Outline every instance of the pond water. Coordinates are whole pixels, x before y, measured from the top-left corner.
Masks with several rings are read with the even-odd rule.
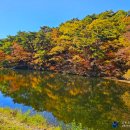
[[[109,130],[113,129],[112,126],[113,121],[119,122],[119,127],[116,129],[128,129],[126,128],[121,128],[123,122],[130,123],[130,85],[118,82],[103,79],[95,78],[87,78],[80,76],[59,74],[58,73],[27,71],[0,70],[0,107],[9,107],[15,109],[19,109],[23,111],[30,110],[34,112],[38,112],[46,118],[48,122],[56,125],[60,122],[67,124],[71,123],[75,120],[76,123],[81,123],[84,128],[90,128],[94,130]]]

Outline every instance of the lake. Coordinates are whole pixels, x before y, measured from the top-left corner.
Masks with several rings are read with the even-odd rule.
[[[119,127],[116,129],[123,129],[121,127],[123,122],[130,123],[130,85],[119,82],[98,78],[88,78],[80,76],[74,75],[68,75],[56,73],[48,72],[25,71],[21,70],[17,71],[11,70],[0,70],[0,107],[9,107],[13,109],[18,109],[24,112],[28,110],[32,112],[37,113],[37,112],[41,114],[46,118],[49,123],[56,125],[59,123],[68,124],[74,121],[82,124],[84,128],[90,128],[93,130],[111,130],[113,121],[119,122]],[[125,130],[128,128],[124,128]]]

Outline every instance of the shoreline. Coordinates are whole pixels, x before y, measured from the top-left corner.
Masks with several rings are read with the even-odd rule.
[[[38,114],[32,115],[27,111],[28,112],[23,113],[18,110],[13,109],[9,108],[4,108],[0,107],[0,129],[5,130],[35,130],[33,129],[38,130],[60,130],[62,129],[58,126],[56,127],[57,126],[52,126],[46,122],[46,120],[42,116]]]
[[[64,74],[74,75],[86,77],[91,78],[89,77],[94,78],[101,78],[111,80],[120,82],[130,84],[130,80],[124,79],[126,78],[122,79],[119,79],[115,77],[99,77],[101,76],[94,77],[83,75],[82,75],[75,73],[70,73],[66,71],[62,71],[48,70],[44,70],[40,71],[42,70],[28,69],[19,69],[5,68],[0,68],[0,70],[8,69],[6,70],[10,69],[9,70],[17,71],[20,70],[20,71],[24,70],[29,71],[39,71],[40,72],[45,71],[57,73]]]
[[[29,111],[25,111],[27,112],[23,113],[19,110],[17,109],[12,109],[7,107],[3,108],[5,107],[0,107],[0,130],[63,130],[63,126],[62,124],[56,125],[49,124],[43,116],[39,114],[34,114],[34,115]],[[79,130],[84,130],[84,129],[80,124],[76,124],[74,120],[73,122],[65,125],[66,130],[73,130],[77,129],[77,130],[81,129]]]
[[[111,80],[118,82],[130,84],[130,80],[124,80],[126,79],[122,80],[118,79],[114,77],[104,77],[104,79]]]

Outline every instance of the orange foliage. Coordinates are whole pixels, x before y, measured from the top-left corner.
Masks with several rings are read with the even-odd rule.
[[[59,33],[58,29],[54,29],[56,28],[52,29],[51,35],[51,39],[52,39],[54,43],[56,43],[58,38],[59,38]]]
[[[2,62],[5,58],[5,54],[1,49],[0,51],[0,62]]]
[[[14,43],[12,47],[12,51],[13,50],[11,54],[11,55],[14,59],[15,61],[19,61],[23,60],[24,61],[28,61],[31,57],[31,53],[27,52],[22,46],[16,43]]]

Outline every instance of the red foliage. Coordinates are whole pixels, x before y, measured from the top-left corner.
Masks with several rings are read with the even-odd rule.
[[[14,43],[12,47],[12,53],[11,54],[12,60],[16,62],[17,60],[17,62],[22,60],[23,61],[29,61],[31,57],[31,53],[27,52],[22,46],[16,43]]]

